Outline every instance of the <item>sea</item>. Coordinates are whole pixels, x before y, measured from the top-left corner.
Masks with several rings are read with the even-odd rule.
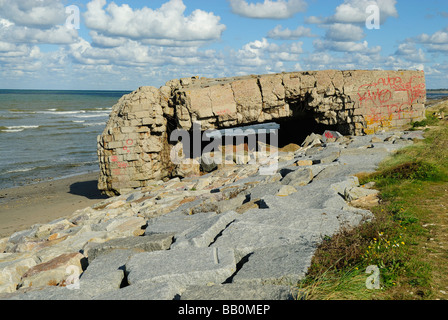
[[[427,98],[428,100],[433,99],[444,99],[448,97],[448,93],[433,93],[427,92]]]
[[[130,91],[80,91],[38,90],[0,90],[0,189],[21,186],[54,179],[63,178],[85,173],[99,171],[99,166],[97,154],[97,136],[101,134],[104,129],[113,105],[125,94]]]

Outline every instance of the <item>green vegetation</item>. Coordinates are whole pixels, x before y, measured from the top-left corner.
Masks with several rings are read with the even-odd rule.
[[[374,174],[359,174],[360,183],[375,182],[375,186],[380,192],[381,203],[372,209],[375,218],[354,229],[347,229],[332,237],[324,239],[323,243],[316,252],[306,278],[297,285],[304,299],[348,299],[352,300],[367,299],[448,299],[448,255],[446,249],[448,237],[448,121],[439,119],[428,112],[426,120],[411,125],[415,129],[426,125],[425,139],[401,150],[383,162]],[[366,288],[365,282],[369,274],[364,272],[369,265],[377,265],[380,269],[381,289],[375,290]]]
[[[417,129],[421,129],[421,127],[438,125],[437,124],[439,121],[437,117],[432,113],[428,113],[426,116],[426,119],[425,119],[421,121],[413,122],[411,125],[413,130]]]

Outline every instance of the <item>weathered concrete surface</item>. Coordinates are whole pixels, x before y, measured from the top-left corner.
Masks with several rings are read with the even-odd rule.
[[[108,195],[116,195],[136,188],[150,186],[154,181],[169,177],[195,175],[199,173],[200,159],[174,164],[171,160],[171,152],[183,155],[181,146],[169,142],[170,132],[175,129],[190,130],[194,123],[200,124],[202,130],[217,129],[290,118],[297,122],[314,120],[318,124],[336,126],[341,133],[355,135],[370,134],[385,129],[395,129],[424,118],[424,105],[426,98],[425,76],[421,71],[348,71],[326,70],[216,79],[196,78],[186,78],[170,81],[160,88],[143,87],[121,98],[113,108],[105,130],[98,138],[98,153],[101,170],[98,188]],[[324,143],[328,137],[323,137]]]

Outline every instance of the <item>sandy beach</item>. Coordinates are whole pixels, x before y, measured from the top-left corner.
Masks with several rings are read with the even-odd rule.
[[[78,175],[67,178],[53,180],[25,186],[6,189],[0,189],[0,238],[8,236],[17,231],[24,230],[37,223],[46,223],[58,218],[70,216],[75,211],[92,205],[108,197],[101,195],[97,188],[98,172],[88,173],[89,174]]]

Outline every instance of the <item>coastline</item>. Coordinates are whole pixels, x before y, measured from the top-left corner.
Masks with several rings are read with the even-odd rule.
[[[100,193],[97,188],[97,184],[99,171],[80,174],[76,174],[12,188],[0,189],[0,238],[7,237],[14,233],[28,228],[35,224],[42,223],[46,223],[59,218],[71,216],[77,210],[86,208],[95,204],[108,197]],[[429,99],[428,107],[448,100],[448,98],[445,97],[440,99]]]
[[[4,189],[0,189],[0,238],[10,236],[12,233],[26,229],[37,223],[47,223],[56,219],[69,216],[77,210],[90,206],[107,198],[98,191],[97,184],[99,172],[90,172],[92,173],[81,174],[18,187]]]

